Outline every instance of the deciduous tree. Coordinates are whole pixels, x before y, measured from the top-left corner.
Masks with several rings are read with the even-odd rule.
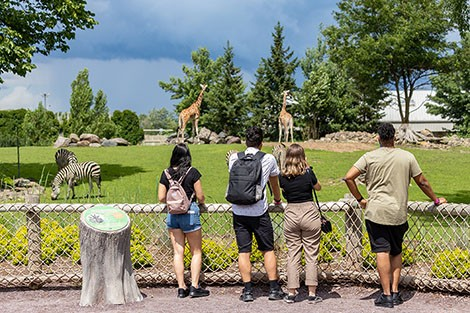
[[[24,76],[36,67],[32,62],[33,55],[37,54],[48,55],[51,51],[58,50],[65,52],[69,50],[68,40],[74,40],[77,29],[91,29],[97,24],[93,13],[85,9],[87,2],[83,0],[52,1],[48,0],[2,0],[0,6],[0,83],[4,82],[1,77],[3,73],[11,73]]]
[[[435,95],[431,99],[439,104],[426,103],[426,106],[431,114],[440,115],[449,119],[455,123],[455,127],[462,136],[470,136],[470,33],[467,32],[461,40],[461,45],[456,50],[451,60],[451,70],[440,74],[432,78],[432,84],[436,91]]]
[[[23,125],[23,129],[25,136],[25,144],[33,146],[47,146],[53,144],[57,137],[59,133],[59,123],[53,112],[48,110],[44,107],[42,103],[39,103],[37,110],[27,112],[24,118]]]
[[[144,139],[144,135],[143,130],[140,126],[138,117],[136,113],[129,110],[125,110],[121,111],[117,110],[113,112],[112,119],[117,128],[117,136],[125,139],[131,143],[136,144],[140,142]]]
[[[93,92],[88,80],[89,74],[88,69],[85,69],[79,72],[76,78],[71,85],[72,91],[70,99],[70,115],[68,123],[69,125],[67,129],[69,133],[75,133],[79,135],[89,131],[93,118],[92,106],[93,104]]]
[[[364,92],[364,96],[375,102],[383,100],[385,96],[381,92],[381,87],[391,88],[394,92],[404,131],[401,137],[411,141],[415,140],[408,128],[410,113],[410,107],[413,91],[428,84],[429,77],[439,69],[441,59],[446,52],[447,47],[446,36],[451,26],[445,12],[442,1],[432,0],[416,0],[412,1],[392,0],[343,0],[338,3],[339,11],[333,12],[337,25],[326,28],[324,32],[334,61],[341,64]]]

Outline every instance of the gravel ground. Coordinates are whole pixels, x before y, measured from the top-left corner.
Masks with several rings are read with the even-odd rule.
[[[405,290],[402,293],[405,303],[392,309],[374,307],[373,301],[380,292],[378,288],[362,286],[346,285],[323,285],[319,287],[318,294],[325,300],[317,304],[309,304],[306,300],[306,289],[301,287],[299,301],[290,305],[282,301],[271,301],[267,299],[268,289],[264,286],[257,285],[254,290],[255,301],[250,303],[243,303],[238,299],[242,286],[207,286],[211,293],[210,297],[176,299],[176,288],[172,286],[141,288],[144,298],[141,302],[122,305],[98,305],[91,307],[79,307],[80,289],[68,287],[44,287],[40,290],[18,289],[0,289],[0,312],[5,313],[32,312],[36,313],[101,312],[130,312],[134,313],[147,312],[208,312],[226,313],[235,312],[265,313],[282,312],[369,312],[385,312],[394,310],[400,312],[429,312],[436,313],[469,312],[470,296],[442,293]]]

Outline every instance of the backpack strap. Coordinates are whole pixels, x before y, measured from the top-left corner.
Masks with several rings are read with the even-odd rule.
[[[179,184],[183,184],[182,183],[184,179],[187,175],[191,169],[193,167],[189,167],[185,174],[181,176],[179,180],[178,181]]]
[[[184,179],[187,175],[191,169],[193,167],[190,167],[183,176],[181,176],[179,180],[176,182],[181,185]],[[171,185],[173,180],[170,175],[168,169],[164,169],[166,170],[164,172]],[[195,192],[194,190],[190,198],[189,199],[190,202],[192,202],[192,200],[195,194]]]
[[[265,154],[267,154],[259,150],[254,156],[254,158],[259,159],[257,160],[261,160],[264,156]]]

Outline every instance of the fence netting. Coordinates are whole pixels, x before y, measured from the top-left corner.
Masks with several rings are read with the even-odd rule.
[[[84,210],[99,204],[43,204],[16,203],[12,204],[0,204],[0,287],[39,286],[58,282],[79,285],[81,281],[79,227],[80,215]],[[470,293],[470,233],[469,220],[470,204],[445,204],[438,206],[425,202],[409,202],[409,226],[403,246],[403,268],[401,285],[412,288]],[[323,214],[333,224],[333,232],[322,235],[318,260],[320,281],[346,281],[375,284],[379,282],[376,267],[375,254],[371,252],[362,212],[355,201],[345,199],[337,202],[320,203]],[[165,208],[159,204],[105,204],[124,210],[130,217],[132,223],[131,234],[131,255],[136,278],[140,285],[165,284],[176,284],[172,261],[173,253],[165,222],[166,217]],[[237,248],[233,231],[231,207],[227,204],[209,204],[201,214],[203,237],[203,261],[201,281],[207,284],[235,284],[241,281],[237,261]],[[283,230],[283,206],[271,206],[270,210],[275,236],[275,251],[277,256],[280,279],[286,282],[286,265],[287,251]],[[267,281],[263,264],[262,254],[255,248],[251,257],[254,282]],[[189,250],[185,257],[185,265],[189,276],[190,255]]]

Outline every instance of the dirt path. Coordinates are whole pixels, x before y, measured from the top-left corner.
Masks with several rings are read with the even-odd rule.
[[[79,307],[80,289],[68,287],[52,287],[36,290],[0,289],[0,312],[5,313],[57,313],[80,312],[130,312],[134,313],[153,312],[168,312],[189,313],[202,312],[206,313],[215,312],[229,313],[234,312],[266,313],[283,312],[365,312],[369,313],[380,312],[390,312],[394,310],[398,312],[425,312],[440,313],[467,312],[470,305],[470,296],[464,296],[408,290],[402,292],[405,303],[392,309],[377,308],[373,305],[373,301],[379,292],[377,288],[355,286],[351,285],[324,285],[319,288],[318,294],[325,300],[318,304],[308,304],[305,298],[305,288],[301,289],[300,303],[288,304],[283,301],[268,301],[267,296],[268,291],[265,287],[255,286],[255,301],[251,303],[243,303],[238,298],[242,288],[238,286],[207,286],[211,293],[209,297],[196,299],[186,298],[177,300],[175,287],[140,288],[145,297],[142,302],[123,305],[112,305],[89,307]]]
[[[315,140],[311,140],[303,142],[296,142],[306,149],[322,150],[338,152],[366,151],[374,149],[378,147],[377,145],[365,143],[357,142],[338,142]],[[263,144],[266,146],[274,146],[279,143],[273,142],[268,142]]]

